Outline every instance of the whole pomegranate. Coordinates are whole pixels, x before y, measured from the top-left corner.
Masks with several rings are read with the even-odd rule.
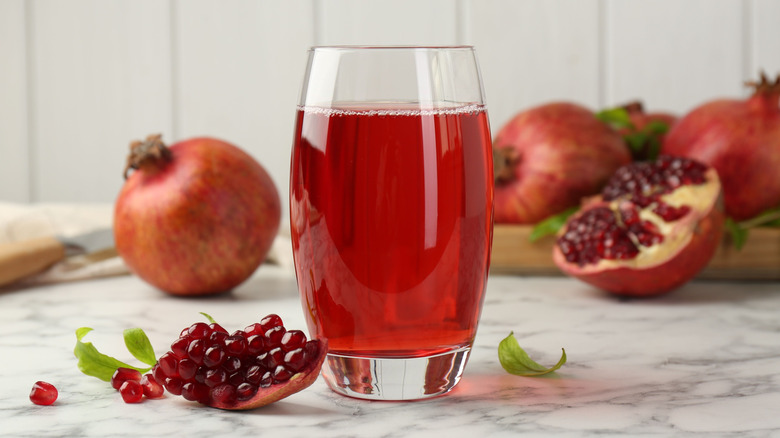
[[[597,193],[617,168],[631,161],[631,157],[620,136],[606,124],[597,119],[592,111],[576,104],[562,102],[543,105],[519,113],[497,133],[494,142],[495,184],[494,217],[497,223],[533,224],[573,206],[578,205],[582,197]]]
[[[116,249],[131,271],[147,282],[169,293],[179,295],[204,295],[230,290],[248,278],[264,260],[278,230],[281,216],[279,195],[273,182],[262,166],[249,155],[231,144],[212,138],[195,138],[166,146],[159,135],[152,135],[142,142],[133,142],[125,171],[126,181],[115,204],[114,229]],[[129,169],[136,170],[128,176]]]
[[[668,133],[663,144],[663,153],[695,158],[715,168],[723,183],[725,209],[726,215],[738,221],[754,217],[767,210],[780,205],[780,75],[773,83],[762,73],[759,83],[751,83],[755,91],[747,100],[723,99],[708,102],[696,108],[679,120]]]
[[[694,160],[679,157],[662,156],[655,162],[636,162],[619,169],[603,189],[601,195],[588,200],[579,212],[570,217],[558,236],[552,258],[563,272],[615,294],[633,296],[650,296],[667,292],[687,282],[707,265],[720,243],[724,225],[724,217],[720,204],[722,186],[714,169]]]

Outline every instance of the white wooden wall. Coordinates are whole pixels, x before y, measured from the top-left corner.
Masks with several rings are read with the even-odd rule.
[[[0,201],[29,202],[113,202],[122,182],[121,173],[129,141],[159,131],[169,141],[199,135],[217,136],[240,145],[260,161],[274,177],[285,203],[295,104],[309,46],[332,44],[474,44],[480,59],[493,129],[499,128],[515,111],[560,98],[599,108],[641,97],[649,108],[683,112],[713,97],[747,95],[742,81],[755,78],[761,68],[773,75],[780,72],[780,0],[331,0],[261,1],[239,0],[0,0]]]

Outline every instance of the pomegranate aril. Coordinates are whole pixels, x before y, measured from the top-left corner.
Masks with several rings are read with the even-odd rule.
[[[306,344],[303,348],[304,348],[304,356],[307,363],[312,361],[315,357],[319,355],[320,351],[320,345],[319,341],[313,340],[309,340]]]
[[[222,326],[217,323],[212,323],[208,326],[212,333],[222,333],[227,335],[228,331],[222,327]]]
[[[256,335],[260,335],[264,334],[267,329],[263,329],[263,328],[260,323],[255,323],[248,326],[244,329],[247,339],[248,339],[252,336]]]
[[[251,335],[247,340],[247,353],[251,355],[258,355],[262,352],[266,350],[264,338],[262,335]]]
[[[678,220],[683,217],[690,212],[690,206],[684,205],[678,208],[670,206],[664,203],[659,203],[653,210],[654,213],[661,217],[664,221],[668,222],[672,222]]]
[[[159,358],[158,362],[163,373],[168,377],[178,377],[178,359],[171,353],[165,353]]]
[[[171,352],[180,359],[187,357],[187,352],[189,344],[189,339],[185,337],[181,337],[175,341],[171,345]]]
[[[274,314],[270,314],[262,319],[260,322],[262,328],[264,334],[270,329],[276,327],[283,326],[283,321],[278,315]]]
[[[275,348],[281,346],[281,341],[286,331],[284,327],[280,326],[269,329],[265,334],[266,342],[266,346],[269,348]]]
[[[300,330],[292,330],[285,332],[281,340],[281,347],[283,351],[289,351],[293,350],[302,346],[306,343],[307,339],[306,335]]]
[[[188,334],[192,339],[200,339],[207,338],[211,334],[211,330],[207,324],[202,322],[198,322],[189,327]]]
[[[284,360],[286,367],[294,372],[298,372],[306,365],[305,356],[303,348],[297,348],[297,349],[290,351],[285,354]]]
[[[273,374],[271,371],[267,371],[263,376],[261,379],[259,386],[265,388],[270,386],[274,383],[273,378]]]
[[[196,382],[187,382],[182,387],[181,396],[188,400],[199,402],[203,404],[207,404],[209,395],[209,389],[206,385]]]
[[[236,400],[247,400],[254,396],[257,392],[257,386],[246,382],[236,387]]]
[[[131,380],[127,380],[120,386],[119,391],[121,396],[125,403],[138,403],[142,401],[143,395],[143,388],[139,381]]]
[[[247,347],[247,341],[243,336],[234,334],[226,338],[224,342],[224,350],[228,355],[232,355],[237,356],[242,355],[246,351]]]
[[[190,359],[182,359],[179,363],[178,367],[178,371],[179,377],[185,381],[193,379],[199,367],[197,363]]]
[[[199,366],[193,378],[194,381],[201,383],[205,383],[206,377],[206,375],[209,370],[210,369],[204,366]]]
[[[142,387],[144,396],[148,398],[158,398],[163,396],[164,392],[164,388],[156,379],[152,374],[145,374],[141,379],[140,383]]]
[[[241,372],[235,372],[228,377],[228,383],[232,384],[233,386],[237,386],[246,381],[245,377],[244,376]]]
[[[181,379],[173,377],[165,378],[164,385],[165,389],[169,392],[174,395],[181,395],[182,387],[184,383]]]
[[[141,373],[137,370],[124,367],[119,367],[112,376],[110,381],[113,388],[119,390],[124,382],[130,380],[140,382],[142,377]]]
[[[166,376],[159,364],[159,362],[153,366],[151,372],[154,377],[157,381],[161,383],[165,381]]]
[[[253,365],[246,370],[244,377],[246,382],[258,385],[266,371],[265,369],[258,365]]]
[[[283,365],[279,365],[274,369],[273,376],[274,382],[279,383],[289,380],[289,379],[294,373],[289,370]]]
[[[205,379],[204,383],[210,387],[214,387],[222,384],[227,381],[228,373],[224,369],[218,368],[216,369],[211,369],[206,372]]]
[[[211,389],[209,394],[211,399],[219,403],[227,404],[235,401],[236,397],[236,387],[230,384],[224,383]]]
[[[58,392],[55,386],[47,382],[38,381],[33,384],[29,397],[33,404],[47,406],[53,404],[56,400],[58,396]]]
[[[267,352],[262,354],[257,358],[259,363],[267,369],[272,370],[278,365],[282,363],[284,358],[284,352],[279,348],[275,348]]]
[[[208,349],[204,355],[203,360],[203,364],[209,368],[216,367],[222,364],[226,357],[226,355],[221,346],[213,346]]]
[[[242,360],[237,357],[228,357],[221,366],[229,375],[241,369],[242,365]]]
[[[209,341],[208,345],[210,346],[219,345],[223,345],[225,341],[229,336],[228,333],[215,331],[209,337]]]
[[[203,363],[203,358],[206,349],[206,345],[204,341],[200,339],[196,339],[191,341],[188,347],[187,353],[188,357],[194,361],[199,365]]]

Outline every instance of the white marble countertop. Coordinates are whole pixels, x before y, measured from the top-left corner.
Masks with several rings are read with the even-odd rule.
[[[780,437],[780,283],[694,282],[662,299],[621,301],[571,279],[491,276],[482,320],[472,356],[460,385],[449,395],[420,402],[371,402],[347,398],[331,393],[321,378],[306,390],[270,406],[242,413],[212,409],[172,396],[129,406],[107,383],[79,373],[74,356],[75,329],[85,325],[94,328],[88,339],[104,352],[132,361],[122,343],[122,329],[139,326],[146,330],[159,356],[184,327],[203,318],[197,313],[205,310],[229,330],[241,328],[268,313],[280,313],[288,327],[305,328],[293,277],[288,270],[264,265],[249,281],[230,294],[201,299],[171,298],[130,276],[0,291],[0,351],[3,362],[0,380],[0,435],[25,437],[64,436],[140,436],[407,437],[501,437],[529,433],[533,436],[582,436],[599,435]],[[554,375],[540,378],[515,377],[504,372],[497,359],[496,346],[511,330],[534,359],[545,365],[555,364],[564,346],[569,362]],[[34,406],[27,397],[34,381],[45,380],[59,387],[59,399],[53,406]]]

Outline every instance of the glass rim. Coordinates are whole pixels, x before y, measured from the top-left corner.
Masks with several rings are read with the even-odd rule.
[[[474,51],[474,45],[316,45],[310,47],[308,51],[326,51],[330,50],[337,51],[374,50],[379,51],[388,50],[386,51],[417,50],[425,51],[442,50],[461,50]]]

